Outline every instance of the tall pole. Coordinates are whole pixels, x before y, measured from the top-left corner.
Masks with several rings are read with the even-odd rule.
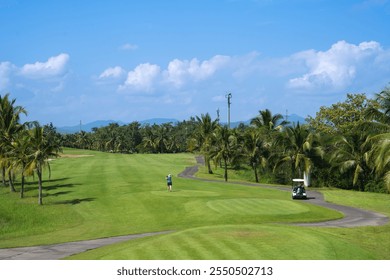
[[[230,128],[230,109],[232,94],[230,93],[229,92],[226,96],[226,97],[228,101],[228,128]]]

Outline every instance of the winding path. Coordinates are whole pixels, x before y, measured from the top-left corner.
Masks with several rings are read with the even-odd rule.
[[[166,234],[173,231],[162,231],[162,232],[135,234],[123,236],[105,238],[92,240],[80,241],[49,245],[29,247],[24,247],[4,249],[0,249],[0,260],[55,260],[104,246],[133,239],[162,234]],[[328,227],[347,227],[370,226],[377,226],[385,224],[389,222],[389,218],[385,215],[365,210],[329,203],[325,201],[321,193],[314,191],[308,191],[309,199],[304,202],[310,203],[336,210],[342,212],[345,216],[341,219],[315,223],[301,223],[293,225],[305,226]],[[184,171],[178,175],[180,177],[210,182],[216,182],[216,180],[203,179],[194,177],[194,174],[198,171],[198,164],[204,164],[203,157],[196,157],[197,165],[188,167]],[[226,184],[236,184],[269,188],[275,188],[264,185],[252,183],[240,183],[230,182]],[[290,191],[290,188],[281,186],[276,188],[281,190]]]
[[[378,226],[383,225],[389,222],[389,218],[385,215],[371,211],[330,203],[325,201],[323,196],[320,192],[307,190],[308,196],[308,200],[302,200],[303,202],[317,205],[335,210],[343,213],[344,217],[340,219],[313,223],[296,223],[293,225],[305,226],[328,227],[335,227],[344,228],[364,226]],[[198,165],[190,167],[188,167],[181,173],[177,176],[191,179],[211,182],[215,182],[214,180],[204,179],[194,177],[194,175],[198,170],[198,166],[205,163],[203,157],[197,155],[196,160]],[[229,182],[226,184],[235,184],[275,189],[276,188],[265,185],[252,183],[241,183]],[[292,189],[284,186],[278,186],[277,189],[288,191]]]
[[[144,237],[162,234],[166,234],[173,231],[164,231],[162,232],[136,234],[121,236],[104,238],[92,240],[80,241],[57,244],[39,246],[29,247],[23,247],[4,249],[0,249],[0,260],[56,260],[60,259],[76,254],[101,247],[103,246],[125,241]]]

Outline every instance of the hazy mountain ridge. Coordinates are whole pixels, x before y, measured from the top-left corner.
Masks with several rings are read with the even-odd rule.
[[[116,123],[121,126],[129,124],[121,121],[109,120],[98,120],[89,123],[70,126],[57,127],[57,131],[61,133],[76,133],[80,131],[91,132],[93,128],[98,128],[102,127],[107,126],[112,123]],[[152,124],[160,125],[166,123],[170,123],[175,124],[180,121],[176,119],[166,118],[153,118],[145,120],[141,121],[137,121],[142,125],[154,125]],[[290,114],[287,119],[291,123],[295,123],[299,122],[301,124],[306,123],[305,118],[295,114]],[[231,122],[231,128],[237,127],[240,123],[244,123],[246,125],[250,125],[250,120],[245,121]],[[226,124],[226,122],[222,122],[222,124]]]
[[[85,124],[78,124],[80,125],[69,126],[57,127],[58,132],[63,133],[76,133],[80,131],[91,132],[93,128],[98,128],[102,127],[107,126],[112,123],[116,123],[121,126],[129,124],[121,121],[109,120],[99,120]],[[160,125],[164,123],[176,123],[179,121],[175,119],[161,118],[154,118],[152,119],[145,120],[141,121],[137,121],[142,125],[151,125],[155,124]]]

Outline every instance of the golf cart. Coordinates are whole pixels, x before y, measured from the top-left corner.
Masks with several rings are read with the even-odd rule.
[[[292,182],[292,199],[307,199],[307,196],[305,188],[305,180],[303,179],[293,179]]]

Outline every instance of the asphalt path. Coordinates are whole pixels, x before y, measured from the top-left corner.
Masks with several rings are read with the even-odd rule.
[[[92,240],[80,241],[49,245],[29,247],[20,247],[16,248],[0,249],[0,260],[57,260],[76,254],[108,245],[116,243],[144,237],[162,234],[166,234],[173,231],[162,231],[164,232],[147,233],[113,237],[104,238]]]
[[[305,203],[309,203],[317,205],[338,211],[342,213],[344,217],[340,219],[313,223],[296,223],[293,225],[319,227],[332,227],[345,228],[365,226],[378,226],[383,225],[389,222],[389,218],[385,215],[371,211],[330,203],[325,201],[323,196],[320,192],[305,189],[308,195],[308,199],[300,201]],[[191,179],[211,182],[215,182],[214,180],[204,179],[194,177],[194,175],[198,170],[199,165],[204,164],[204,160],[202,156],[196,156],[197,165],[188,167],[178,176]],[[249,183],[245,183],[227,182],[227,184],[237,184],[257,187],[277,189],[290,192],[291,188],[283,186],[269,186],[261,184]]]
[[[0,249],[0,260],[56,260],[104,246],[116,243],[143,237],[170,233],[171,231],[161,231],[163,232],[146,233],[104,238],[92,240],[80,241],[40,246]],[[345,216],[341,219],[314,223],[301,223],[293,224],[300,226],[323,227],[336,227],[343,228],[366,226],[376,226],[383,225],[389,222],[389,218],[382,214],[370,211],[360,209],[326,202],[322,194],[316,191],[308,191],[308,199],[303,202],[310,203],[335,210],[341,212]],[[204,164],[203,157],[196,157],[197,165],[188,167],[181,173],[177,176],[191,179],[212,182],[217,182],[214,180],[204,179],[193,177],[198,170],[199,164]],[[226,184],[237,184],[257,187],[274,188],[265,185],[250,183],[239,183],[229,182]],[[291,191],[291,189],[286,187],[281,186],[275,188],[285,191]]]

